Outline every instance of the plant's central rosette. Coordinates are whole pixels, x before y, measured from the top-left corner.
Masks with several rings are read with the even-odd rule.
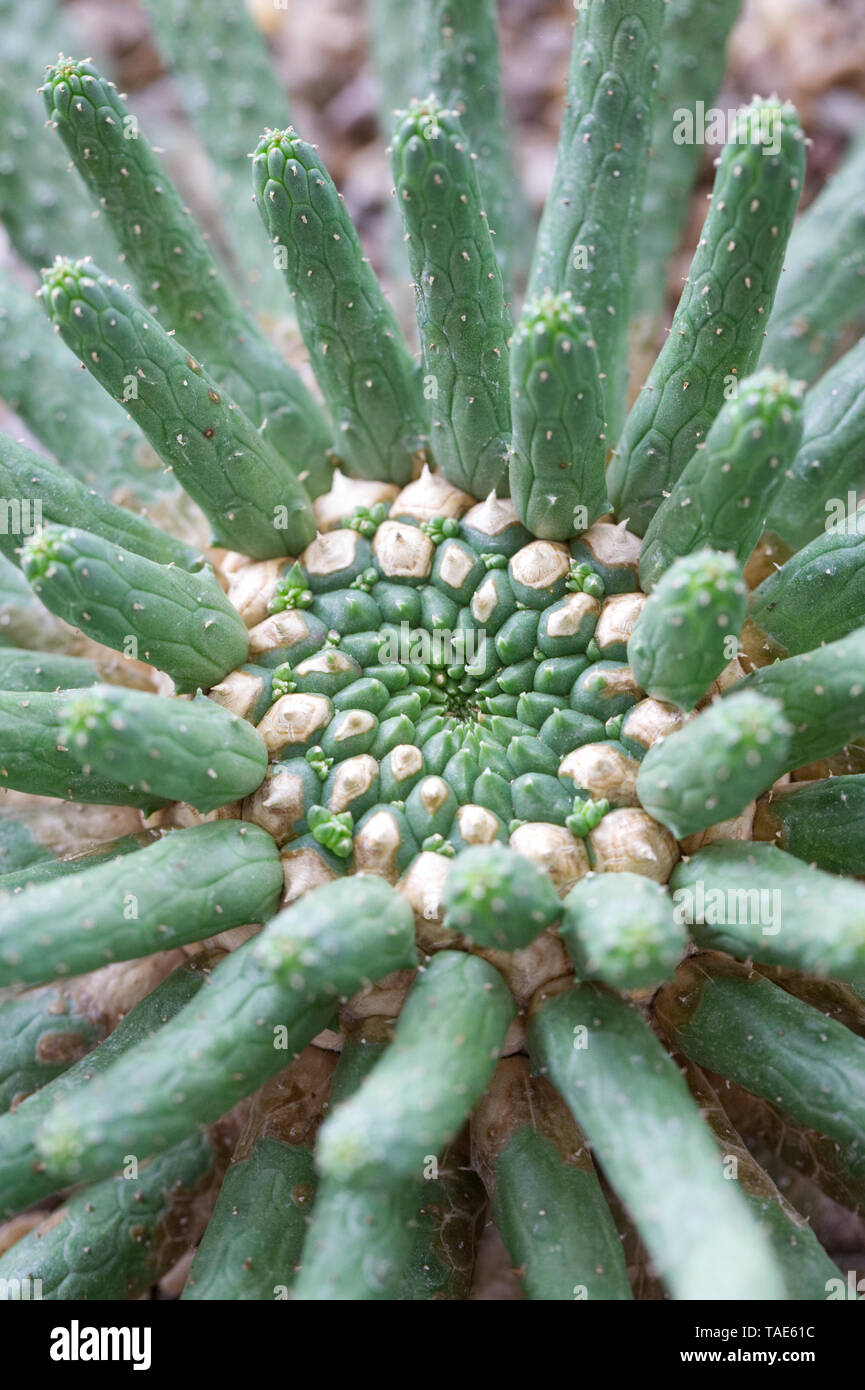
[[[402,885],[426,918],[435,917],[448,859],[465,846],[503,842],[547,870],[561,895],[590,871],[633,871],[665,884],[679,855],[674,835],[639,806],[635,783],[643,754],[687,717],[672,706],[644,696],[626,662],[627,641],[645,600],[636,578],[640,541],[621,526],[600,522],[568,545],[530,537],[508,502],[492,497],[480,502],[427,469],[406,487],[340,479],[316,505],[320,533],[296,562],[250,562],[229,554],[222,563],[230,597],[250,627],[250,661],[211,689],[210,697],[257,725],[272,758],[263,784],[242,803],[242,815],[265,828],[282,848],[288,901],[344,872],[372,871]]]

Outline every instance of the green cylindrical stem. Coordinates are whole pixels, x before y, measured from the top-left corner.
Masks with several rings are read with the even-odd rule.
[[[112,1172],[129,1152],[146,1155],[177,1143],[201,1123],[210,1123],[276,1073],[331,1020],[338,997],[351,994],[364,983],[416,963],[413,915],[407,901],[379,877],[355,876],[317,888],[271,921],[261,934],[240,947],[218,966],[197,999],[152,1039],[112,1065],[86,1095],[54,1107],[39,1131],[37,1149],[57,1187],[70,1181],[89,1180]]]
[[[865,320],[865,200],[862,193],[865,180],[865,142],[857,138],[835,176],[831,178],[794,228],[785,259],[785,269],[763,347],[761,360],[812,382],[833,356],[843,329]]]
[[[773,497],[766,526],[797,550],[855,509],[856,500],[865,485],[865,470],[862,465],[862,453],[865,446],[865,337],[840,359],[805,395],[802,441],[796,456]]]
[[[832,873],[865,876],[865,774],[852,774],[796,783],[774,789],[770,796],[759,803],[752,833],[754,839],[771,842],[797,858]]]
[[[0,23],[4,37],[4,74],[0,94],[0,127],[3,131],[3,160],[0,169],[0,215],[9,238],[20,257],[38,271],[61,247],[79,255],[112,253],[109,229],[95,215],[83,190],[69,174],[63,150],[44,134],[45,112],[37,90],[44,71],[42,54],[50,33],[49,47],[64,49],[75,41],[61,7],[53,0],[34,0],[23,6],[19,0],[1,0]]]
[[[258,427],[266,424],[266,435],[296,474],[307,470],[311,489],[315,494],[329,486],[325,455],[330,443],[328,426],[316,402],[297,375],[244,312],[218,268],[204,240],[138,124],[111,83],[91,63],[62,60],[48,72],[43,91],[50,124],[58,130],[79,173],[108,220],[145,304],[154,303],[160,321],[206,363],[208,371]]]
[[[642,609],[627,644],[628,661],[637,684],[651,696],[689,711],[738,652],[738,639],[747,609],[747,593],[740,566],[732,556],[702,549],[675,561],[662,577],[648,602]]]
[[[627,872],[588,875],[573,887],[563,901],[564,913],[560,932],[579,978],[599,980],[617,990],[640,989],[655,986],[671,975],[686,949],[687,938],[669,895],[663,886],[639,874]]]
[[[8,1217],[52,1193],[57,1184],[33,1159],[36,1132],[56,1101],[62,1097],[74,1098],[115,1060],[151,1036],[191,1000],[205,981],[213,957],[203,953],[182,964],[135,1006],[97,1047],[26,1099],[12,1112],[0,1118],[0,1216]],[[49,991],[39,991],[40,995],[47,996]]]
[[[247,1157],[230,1165],[222,1185],[217,1203],[195,1258],[181,1298],[185,1301],[262,1301],[273,1298],[290,1283],[300,1255],[308,1220],[308,1206],[315,1188],[315,1172],[311,1151],[267,1137],[258,1140]]]
[[[90,768],[127,786],[135,796],[154,795],[160,799],[183,801],[206,813],[253,793],[263,780],[267,765],[267,747],[253,725],[202,696],[190,703],[104,685],[68,698],[63,707],[63,736],[70,753],[85,769]]]
[[[78,802],[139,807],[149,813],[164,803],[164,799],[150,791],[135,791],[108,775],[97,774],[80,762],[63,741],[62,734],[64,723],[62,715],[73,692],[63,691],[56,693],[28,692],[0,693],[0,786],[41,796],[56,797]]]
[[[247,659],[248,633],[244,623],[223,592],[210,566],[193,573],[144,558],[88,531],[50,524],[29,538],[22,547],[21,566],[35,593],[50,611],[97,641],[134,659],[145,661],[172,676],[179,694],[212,686]]]
[[[31,888],[4,905],[0,930],[0,987],[77,975],[115,960],[135,958],[203,939],[208,935],[242,925],[267,921],[276,910],[284,883],[278,851],[271,837],[260,827],[238,821],[220,820],[173,832],[140,852]]]
[[[298,1267],[316,1187],[312,1148],[316,1129],[328,1105],[336,1056],[311,1046],[251,1099],[245,1125],[237,1143],[208,1226],[195,1257],[182,1294],[183,1301],[259,1301],[287,1299]]]
[[[734,841],[706,846],[676,866],[671,881],[678,919],[688,924],[691,935],[701,947],[725,951],[740,959],[753,959],[856,984],[865,983],[865,889],[861,884],[820,871],[772,844]]]
[[[627,382],[627,341],[654,105],[657,89],[664,7],[662,0],[647,0],[636,13],[628,0],[590,0],[578,8],[567,92],[552,186],[540,224],[529,284],[530,293],[571,291],[577,303],[584,305],[604,378],[607,428],[610,440],[615,442],[621,429]]]
[[[63,987],[53,986],[14,994],[0,1002],[0,1038],[3,1044],[0,1059],[0,1111],[5,1112],[44,1085],[49,1083],[95,1047],[105,1035],[108,1021],[102,1011],[89,1009],[86,1003]]]
[[[393,138],[392,164],[396,195],[406,230],[422,353],[424,399],[428,402],[429,446],[438,465],[452,483],[480,498],[495,489],[500,496],[508,494],[507,459],[510,431],[508,344],[511,328],[502,279],[488,226],[482,214],[482,200],[467,138],[457,117],[434,103],[414,104],[402,115]]]
[[[631,531],[644,536],[650,519],[687,465],[721,409],[731,384],[747,377],[756,367],[804,177],[805,139],[794,108],[774,100],[756,101],[744,109],[720,157],[710,209],[668,338],[629,416],[608,476],[610,494],[619,518],[628,518]]]
[[[681,838],[738,815],[749,801],[766,790],[791,764],[791,730],[778,700],[744,691],[727,699],[716,701],[683,727],[651,747],[642,762],[637,778],[637,794],[643,807]]]
[[[786,719],[792,727],[790,754],[784,770],[800,767],[835,754],[865,732],[865,684],[861,678],[865,669],[865,627],[860,627],[844,638],[752,672],[745,681],[733,687],[733,693],[746,689],[779,701]]]
[[[189,504],[178,510],[176,503],[184,498],[175,479],[160,466],[160,460],[135,423],[122,417],[96,380],[87,377],[61,340],[48,329],[41,309],[32,294],[7,273],[0,272],[0,380],[4,402],[15,411],[37,440],[55,455],[75,478],[107,497],[116,497],[145,510],[170,498],[172,534],[181,534],[192,523]],[[39,263],[43,266],[51,259],[47,256]]]
[[[813,540],[761,583],[752,595],[749,617],[762,634],[768,648],[778,656],[795,655],[812,650],[822,643],[842,638],[865,623],[865,510],[864,506]]]
[[[514,335],[511,360],[513,451],[509,470],[510,490],[519,518],[535,536],[563,540],[584,530],[609,509],[605,481],[606,438],[604,418],[604,386],[592,333],[584,309],[568,291],[556,296],[548,292],[527,303]]]
[[[865,1169],[865,1041],[820,1010],[809,1006],[748,968],[715,953],[700,953],[683,964],[674,980],[657,995],[653,1009],[667,1040],[698,1064],[736,1082],[750,1092],[763,1097],[797,1122],[810,1126],[834,1140],[844,1165],[860,1177]]]
[[[262,241],[257,216],[249,198],[249,155],[266,123],[289,119],[287,98],[272,61],[265,36],[246,5],[213,6],[205,0],[146,0],[146,9],[152,21],[161,56],[168,61],[183,101],[213,164],[215,192],[229,233],[228,259],[237,276],[242,298],[267,315],[274,313],[271,281],[263,270]]]
[[[829,1287],[828,1281],[837,1276],[838,1268],[820,1244],[809,1224],[781,1193],[767,1172],[762,1169],[731,1123],[716,1092],[700,1069],[691,1061],[685,1066],[685,1076],[691,1093],[700,1105],[702,1115],[715,1137],[723,1156],[725,1176],[737,1184],[745,1196],[762,1229],[770,1241],[776,1262],[783,1276],[788,1300],[816,1300],[825,1298]]]
[[[677,557],[690,554],[705,546],[731,553],[744,565],[763,531],[773,495],[783,483],[784,472],[795,456],[802,432],[802,409],[798,386],[791,385],[787,377],[765,369],[742,382],[734,397],[725,403],[710,427],[704,446],[700,446],[647,525],[639,566],[641,585],[648,593]]]
[[[664,15],[658,88],[651,129],[651,146],[639,238],[638,262],[633,297],[633,313],[650,336],[663,310],[669,262],[676,249],[689,211],[692,192],[703,148],[696,138],[686,139],[699,109],[710,108],[724,76],[727,38],[741,8],[741,0],[669,0]]]
[[[512,262],[524,263],[520,242],[530,238],[525,203],[520,190],[513,189],[514,173],[511,143],[506,129],[502,107],[498,31],[498,5],[494,0],[426,0],[421,7],[420,51],[423,56],[421,90],[407,93],[410,97],[432,94],[442,107],[455,111],[465,130],[470,149],[476,157],[477,176],[506,290],[510,294]]]
[[[202,555],[126,508],[116,506],[71,476],[67,469],[32,451],[4,434],[0,434],[0,489],[6,509],[5,526],[0,529],[0,550],[17,564],[19,552],[27,537],[46,523],[55,523],[70,527],[79,527],[92,532],[104,540],[122,547],[159,564],[174,565],[188,571],[199,570],[204,562]]]
[[[487,1184],[492,1202],[492,1213],[528,1299],[540,1301],[630,1300],[631,1296],[621,1242],[589,1154],[588,1146],[560,1096],[543,1076],[531,1076],[528,1058],[516,1055],[500,1062],[488,1091],[472,1116],[472,1158]]]
[[[102,673],[94,662],[86,658],[34,651],[13,647],[1,647],[0,652],[0,689],[8,692],[17,691],[35,691],[50,692],[65,688],[84,688],[103,679]]]
[[[335,1112],[322,1127],[316,1159],[322,1174],[352,1184],[386,1188],[398,1178],[423,1177],[425,1158],[436,1155],[456,1133],[487,1084],[514,1013],[513,999],[497,971],[480,958],[449,951],[437,954],[418,979],[401,1014],[392,1045],[360,1093]]]
[[[159,830],[142,830],[61,858],[42,860],[0,875],[0,894],[19,894],[24,888],[51,881],[59,877],[79,872],[83,869],[111,861],[156,842],[162,835]]]
[[[199,505],[213,525],[215,542],[261,560],[300,551],[314,537],[315,525],[307,491],[274,447],[183,345],[171,336],[125,289],[90,263],[59,261],[45,273],[40,301],[65,342],[110,394],[123,404],[186,491]]]
[[[561,916],[562,907],[550,877],[533,863],[500,844],[469,847],[458,855],[448,876],[444,889],[445,925],[460,932],[476,945],[510,951],[525,947]]]
[[[330,176],[315,149],[290,130],[264,132],[252,159],[253,181],[258,209],[275,249],[273,254],[291,293],[303,337],[336,429],[335,449],[351,474],[403,484],[409,481],[423,431],[423,401],[415,364],[396,318],[363,251],[357,231]]]
[[[585,983],[550,998],[538,1008],[530,1022],[529,1043],[533,1063],[555,1085],[587,1137],[612,1186],[629,1211],[659,1273],[675,1299],[771,1299],[784,1297],[783,1284],[767,1243],[739,1193],[723,1177],[721,1159],[676,1066],[638,1013],[606,990]]]
[[[417,1178],[399,1178],[383,1189],[359,1188],[325,1176],[318,1189],[293,1296],[298,1301],[365,1301],[395,1299],[412,1242],[411,1223],[417,1212],[421,1184]],[[341,1106],[359,1092],[372,1071],[387,1052],[389,1031],[381,1020],[373,1019],[347,1037],[334,1077],[332,1107]]]
[[[41,1299],[71,1301],[95,1299],[114,1300],[134,1298],[149,1288],[172,1266],[196,1236],[203,1214],[194,1222],[189,1221],[192,1198],[215,1167],[215,1151],[205,1135],[198,1134],[147,1164],[133,1176],[111,1177],[76,1194],[0,1257],[0,1280],[38,1280]],[[177,1241],[178,1227],[183,1238]]]

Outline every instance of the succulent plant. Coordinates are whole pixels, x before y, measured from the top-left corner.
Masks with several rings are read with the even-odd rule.
[[[0,204],[19,255],[46,267],[37,309],[9,282],[1,311],[30,349],[0,346],[0,390],[57,462],[1,437],[3,645],[0,649],[0,781],[10,806],[0,887],[0,1217],[9,1218],[0,1287],[38,1278],[43,1298],[136,1298],[194,1251],[183,1299],[468,1299],[480,1226],[493,1221],[527,1298],[827,1298],[839,1272],[808,1223],[817,1188],[849,1210],[865,1211],[865,767],[865,594],[857,513],[865,375],[862,342],[819,376],[864,299],[846,250],[862,229],[856,153],[794,229],[806,151],[796,110],[774,98],[747,106],[718,157],[714,196],[670,335],[628,412],[628,334],[642,352],[697,166],[694,147],[672,142],[670,102],[713,99],[735,3],[713,3],[703,59],[691,0],[581,3],[558,157],[520,315],[512,316],[516,229],[499,98],[495,5],[425,3],[419,96],[398,113],[390,155],[417,305],[418,363],[319,153],[289,126],[248,133],[272,91],[261,38],[238,7],[217,17],[218,49],[201,44],[202,4],[152,0],[158,26],[205,119],[227,62],[244,97],[212,148],[237,245],[234,287],[115,87],[89,62],[59,58],[41,89],[52,130],[32,136],[49,185],[53,142],[61,138],[98,210],[99,258],[114,237],[124,276],[65,255],[66,202],[37,197],[11,161],[0,173]],[[320,393],[289,366],[245,303],[278,295],[281,270]],[[39,842],[32,797],[86,821],[84,853],[58,855]],[[248,149],[261,223],[259,277],[252,226],[239,214],[237,154]],[[810,271],[813,243],[839,272],[831,287]],[[798,1208],[781,1193],[797,1170],[808,1174]],[[81,250],[77,194],[70,194],[70,249]]]

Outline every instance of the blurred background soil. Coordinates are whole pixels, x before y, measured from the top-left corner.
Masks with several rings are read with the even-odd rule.
[[[378,130],[378,86],[370,59],[366,9],[363,0],[285,0],[287,8],[277,8],[272,0],[247,0],[262,30],[267,34],[275,64],[290,99],[294,125],[320,148],[357,224],[374,265],[385,276],[388,268],[390,178],[385,153],[388,132]],[[835,167],[850,135],[865,126],[865,0],[747,0],[730,42],[727,77],[717,104],[725,109],[745,103],[754,93],[779,95],[796,103],[811,142],[804,207]],[[517,140],[517,163],[523,186],[537,213],[542,205],[552,174],[574,18],[573,0],[500,0],[504,84],[508,108]],[[146,17],[134,0],[68,0],[67,11],[81,37],[82,51],[92,54],[133,98],[144,126],[159,129],[175,176],[198,215],[208,218],[206,162],[184,118],[182,105],[153,42]],[[711,186],[713,150],[706,153],[680,260],[670,269],[670,315],[705,213],[705,194]],[[274,112],[273,125],[284,124],[285,112]]]

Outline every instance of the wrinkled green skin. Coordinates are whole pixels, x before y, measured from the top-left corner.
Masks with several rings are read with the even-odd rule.
[[[831,873],[865,876],[865,774],[832,777],[795,784],[775,790],[768,808],[777,823],[775,834],[778,847],[806,862]]]
[[[747,610],[747,591],[740,566],[732,556],[704,549],[675,560],[659,582],[639,616],[628,643],[627,657],[635,678],[646,694],[689,711],[736,654],[737,641]]]
[[[71,1004],[62,986],[52,985],[14,995],[0,1004],[0,1038],[2,1042],[2,1068],[0,1072],[0,1111],[8,1111],[11,1106],[53,1079],[91,1050],[105,1035],[104,1019],[91,1017],[86,1010]]]
[[[609,509],[605,483],[606,436],[604,414],[604,389],[595,344],[583,310],[582,314],[568,293],[562,296],[545,295],[527,303],[513,337],[511,359],[513,449],[509,472],[511,495],[520,520],[535,536],[563,540],[585,529]]]
[[[740,116],[736,134],[748,129],[747,121],[766,110],[780,135],[780,153],[768,154],[762,142],[744,144],[728,143],[721,152],[709,211],[668,338],[630,414],[608,473],[608,485],[617,516],[628,519],[630,529],[642,537],[663,496],[677,481],[724,404],[726,386],[735,378],[742,382],[756,367],[784,258],[784,252],[804,178],[805,139],[794,108],[771,102],[753,104]]]
[[[865,507],[813,540],[763,581],[752,594],[749,616],[755,625],[771,639],[773,651],[781,655],[795,655],[815,649],[822,643],[841,639],[865,623]]]
[[[708,545],[732,553],[743,566],[760,538],[773,497],[782,484],[785,470],[793,461],[802,433],[802,409],[798,391],[786,378],[766,368],[743,381],[734,396],[724,404],[710,428],[704,445],[698,448],[647,526],[639,567],[641,586],[649,593],[674,560]]]
[[[778,776],[795,765],[791,755],[791,731],[778,701],[745,690],[708,706],[697,718],[649,749],[641,764],[636,786],[641,805],[681,838],[738,815],[753,798],[768,789]]]
[[[502,278],[487,224],[480,216],[482,199],[466,136],[457,117],[434,104],[414,105],[402,115],[393,136],[391,158],[397,201],[406,231],[421,346],[424,398],[427,404],[429,446],[436,462],[454,484],[480,498],[495,488],[500,496],[507,495],[507,461],[510,432],[507,341],[512,331]]]
[[[695,111],[698,100],[710,109],[724,75],[727,38],[741,8],[741,0],[668,0],[664,13],[657,98],[655,102],[650,144],[651,156],[644,195],[632,313],[653,328],[663,312],[669,262],[679,242],[686,220],[703,147],[695,142],[676,143],[674,113],[683,110]]]
[[[209,566],[192,573],[157,563],[87,531],[50,524],[23,543],[20,566],[38,598],[57,616],[88,634],[93,640],[152,665],[170,675],[179,694],[212,685],[245,660],[249,649],[246,627],[225,596]]]
[[[646,181],[653,108],[656,96],[664,10],[663,0],[645,0],[636,11],[630,0],[591,0],[587,7],[579,7],[552,187],[541,220],[529,282],[529,293],[572,291],[576,303],[584,304],[597,348],[600,371],[605,374],[606,421],[611,443],[618,438],[624,413],[627,382],[627,339]]]
[[[202,569],[203,556],[125,507],[116,506],[78,481],[63,467],[19,444],[5,434],[0,434],[0,488],[5,499],[17,498],[21,504],[20,513],[31,525],[16,535],[10,526],[0,532],[0,548],[9,560],[19,564],[20,549],[35,526],[50,523],[93,531],[105,540],[161,565],[173,565],[189,572]],[[31,503],[28,510],[23,505],[25,499]],[[40,504],[37,514],[34,503]]]
[[[834,356],[843,330],[865,322],[865,162],[865,142],[860,138],[853,142],[842,164],[795,226],[785,258],[785,269],[762,351],[762,361],[813,382]]]
[[[671,880],[674,897],[696,943],[706,948],[724,951],[739,959],[753,959],[820,976],[827,976],[856,985],[865,981],[865,887],[819,870],[773,844],[732,842],[706,846],[675,867]],[[702,882],[705,898],[697,900],[696,883]]]
[[[678,1007],[660,995],[656,1012],[670,1043],[700,1064],[765,1099],[795,1121],[813,1128],[837,1142],[839,1161],[855,1175],[865,1172],[865,1042],[849,1029],[760,976],[717,956],[700,954],[692,959],[690,980],[677,981]],[[776,1047],[778,1036],[784,1037],[784,1048]]]
[[[865,686],[861,680],[865,662],[865,627],[859,627],[844,638],[751,672],[734,690],[749,690],[779,701],[786,719],[792,728],[787,769],[801,767],[839,752],[865,732]]]
[[[317,1148],[318,1169],[325,1175],[360,1186],[386,1189],[396,1180],[423,1177],[425,1156],[437,1154],[456,1133],[481,1095],[492,1072],[514,1013],[513,1001],[498,971],[479,958],[448,950],[437,954],[419,977],[399,1018],[393,1043],[360,1092],[332,1114],[322,1127]],[[452,1085],[456,1067],[461,1078],[458,1090]]]
[[[262,933],[232,952],[213,972],[196,999],[151,1040],[115,1062],[73,1106],[61,1098],[41,1124],[36,1145],[56,1186],[106,1176],[121,1164],[125,1153],[151,1154],[178,1143],[200,1125],[212,1122],[282,1069],[286,1062],[331,1022],[339,997],[353,993],[367,980],[416,964],[412,913],[407,903],[381,878],[340,880],[315,890],[271,920]],[[353,923],[350,936],[343,929],[348,915]]]
[[[206,980],[210,959],[204,954],[192,958],[180,966],[132,1009],[97,1047],[22,1102],[13,1112],[0,1116],[0,1216],[10,1216],[52,1193],[56,1186],[55,1180],[31,1160],[37,1131],[54,1104],[61,1097],[74,1097],[119,1058],[150,1037],[192,999]]]
[[[751,1221],[742,1196],[723,1177],[715,1145],[676,1066],[638,1013],[623,1001],[595,985],[581,984],[547,1000],[529,1020],[529,1048],[533,1063],[559,1091],[590,1143],[605,1173],[638,1224],[649,1254],[675,1299],[783,1299],[784,1290],[763,1236]]]
[[[580,1296],[590,1300],[627,1301],[632,1297],[626,1273],[621,1244],[598,1178],[592,1170],[564,1163],[552,1141],[529,1124],[513,1133],[497,1162],[493,1214],[515,1267],[521,1269],[521,1283],[528,1299],[544,1301],[572,1301]]]
[[[865,468],[862,461],[865,444],[865,342],[864,338],[840,359],[807,393],[804,404],[803,437],[796,457],[774,496],[767,518],[767,527],[797,549],[818,536],[831,520],[838,520],[839,502],[842,513],[850,511],[848,493],[859,494],[865,483]]]
[[[138,1177],[111,1177],[75,1195],[50,1217],[43,1232],[37,1226],[0,1257],[0,1280],[40,1279],[42,1299],[68,1301],[100,1299],[113,1300],[134,1298],[159,1279],[173,1263],[177,1248],[163,1244],[173,1219],[183,1219],[183,1201],[204,1183],[214,1166],[214,1152],[205,1134],[198,1134],[142,1167]]]
[[[404,484],[412,476],[412,464],[423,434],[423,402],[414,360],[394,314],[365,255],[353,223],[332,180],[315,149],[290,130],[268,132],[258,145],[251,165],[257,205],[281,268],[295,307],[300,328],[335,427],[340,456],[350,474]]]
[[[445,887],[445,926],[459,931],[477,945],[506,950],[522,949],[561,916],[561,905],[549,876],[530,861],[515,855],[502,845],[471,847],[465,850],[454,865]]]
[[[560,933],[573,963],[578,978],[600,981],[614,989],[623,990],[647,988],[669,978],[687,947],[686,933],[674,914],[673,905],[664,887],[636,873],[621,872],[611,876],[590,875],[574,886],[566,896]]]
[[[49,121],[57,130],[91,195],[98,201],[145,303],[153,303],[165,329],[177,330],[181,341],[207,364],[208,370],[258,427],[266,424],[266,433],[283,456],[291,460],[294,472],[314,470],[309,483],[316,494],[330,484],[324,456],[330,444],[329,428],[320,408],[294,371],[247,316],[217,266],[201,234],[143,133],[116,91],[91,63],[62,61],[49,71],[42,89]],[[54,245],[54,254],[65,247]]]
[[[284,881],[275,842],[259,827],[228,819],[172,832],[130,858],[123,857],[32,888],[4,906],[0,928],[0,987],[78,975],[117,960],[136,958],[205,938],[217,924],[221,930],[267,920],[276,912]]]
[[[201,507],[213,526],[214,542],[261,559],[284,555],[303,547],[314,537],[315,526],[308,494],[281,457],[232,399],[226,398],[200,363],[123,288],[88,262],[58,262],[45,275],[39,299],[64,341],[140,426],[161,458],[173,469],[182,487]]]
[[[307,1227],[309,1201],[316,1184],[312,1153],[271,1137],[259,1137],[249,1156],[230,1165],[181,1296],[184,1301],[263,1301],[286,1297],[284,1291],[293,1283]]]

